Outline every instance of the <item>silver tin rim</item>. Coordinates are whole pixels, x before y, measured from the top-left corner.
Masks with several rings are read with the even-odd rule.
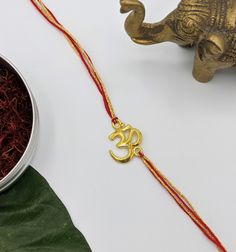
[[[7,58],[0,54],[0,57],[7,63],[12,67],[22,80],[29,94],[32,106],[33,119],[32,126],[31,135],[26,149],[20,160],[18,162],[8,175],[1,180],[0,181],[0,192],[7,189],[10,186],[23,174],[29,165],[34,155],[37,145],[38,141],[39,127],[39,115],[36,102],[30,89],[27,83],[22,75],[19,71]]]

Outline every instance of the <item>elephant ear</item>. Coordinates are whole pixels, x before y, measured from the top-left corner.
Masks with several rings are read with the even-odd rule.
[[[208,33],[206,37],[201,38],[198,44],[198,52],[200,60],[209,59],[218,59],[226,50],[226,45],[224,36],[220,34],[214,33]]]

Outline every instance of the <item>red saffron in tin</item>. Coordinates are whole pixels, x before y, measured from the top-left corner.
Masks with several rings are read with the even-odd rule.
[[[23,81],[15,70],[8,64],[4,60],[0,59],[0,180],[4,178],[15,166],[21,158],[25,151],[27,147],[30,138],[32,127],[33,117],[31,100],[28,92],[25,86]]]

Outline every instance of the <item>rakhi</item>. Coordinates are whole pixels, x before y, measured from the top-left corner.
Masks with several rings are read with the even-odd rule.
[[[119,157],[110,150],[111,157],[118,162],[123,163],[127,163],[135,157],[139,158],[153,175],[166,190],[179,206],[191,219],[209,240],[213,242],[220,252],[227,252],[227,251],[221,242],[209,227],[202,219],[189,201],[154,165],[145,154],[141,146],[142,140],[142,135],[140,131],[129,124],[123,123],[115,114],[112,104],[102,80],[89,56],[72,34],[60,23],[54,15],[45,5],[41,0],[30,0],[39,12],[43,15],[46,20],[60,31],[62,32],[82,61],[95,84],[100,94],[101,94],[106,111],[111,120],[111,122],[114,132],[108,136],[111,141],[119,138],[119,142],[115,145],[120,149],[124,149],[127,150],[127,154],[123,157]]]

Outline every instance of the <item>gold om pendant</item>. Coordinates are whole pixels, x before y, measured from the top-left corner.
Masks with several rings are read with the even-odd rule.
[[[110,149],[110,154],[114,160],[119,161],[117,162],[125,163],[129,161],[135,156],[139,156],[140,151],[142,151],[140,145],[142,142],[142,136],[141,132],[137,129],[134,128],[130,125],[126,125],[119,120],[118,119],[117,123],[113,123],[112,125],[115,130],[116,131],[109,135],[109,139],[113,142],[117,138],[121,140],[115,145],[120,149],[124,149],[127,150],[127,154],[123,157],[120,157],[116,155]]]

